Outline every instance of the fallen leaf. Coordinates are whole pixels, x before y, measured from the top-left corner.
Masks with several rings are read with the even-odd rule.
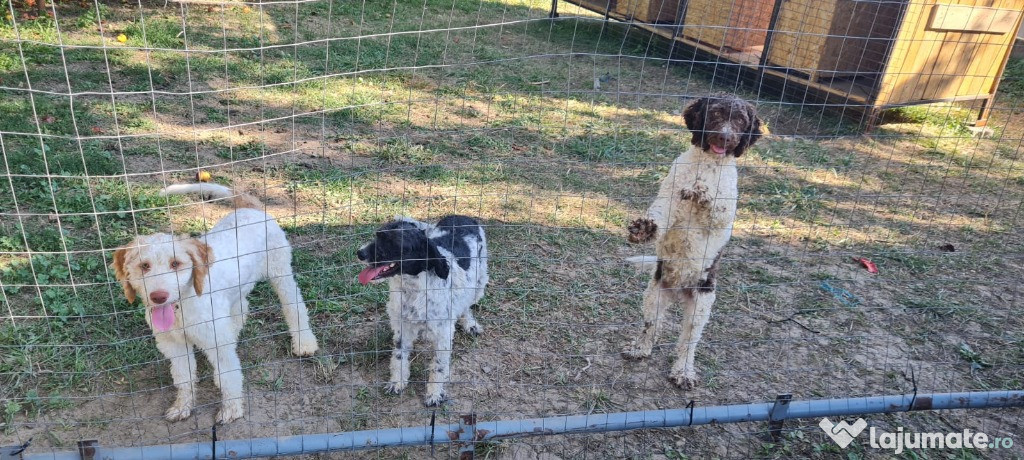
[[[118,42],[123,43],[125,43],[127,40],[127,36],[124,34],[119,34],[116,38]]]
[[[860,263],[869,273],[873,274],[877,274],[878,270],[876,264],[866,258],[860,258],[854,257],[853,260]]]
[[[943,245],[939,246],[939,249],[946,252],[955,252],[955,248],[953,244],[948,243]]]
[[[97,126],[92,126],[90,129],[92,133],[97,134],[102,134],[103,132],[102,128],[101,128]]]
[[[506,280],[506,284],[512,284],[518,281],[518,278],[514,277]]]
[[[41,119],[43,122],[48,124],[51,123],[55,122],[55,117],[51,115],[46,115]]]

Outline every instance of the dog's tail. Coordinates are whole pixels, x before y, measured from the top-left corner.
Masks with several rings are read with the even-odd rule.
[[[658,257],[653,255],[645,255],[641,256],[636,256],[627,258],[626,261],[637,266],[638,269],[645,270],[654,270],[656,266],[658,261]]]
[[[190,184],[177,184],[171,185],[163,189],[159,192],[160,196],[192,194],[199,194],[204,200],[217,199],[224,199],[231,198],[235,208],[250,208],[262,210],[263,206],[259,200],[252,196],[245,193],[237,193],[230,188],[218,184],[206,183],[192,183]]]

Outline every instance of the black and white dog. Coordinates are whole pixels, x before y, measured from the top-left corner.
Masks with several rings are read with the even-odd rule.
[[[368,265],[358,274],[360,284],[389,280],[390,291],[387,310],[393,334],[394,348],[390,364],[390,380],[385,391],[396,394],[407,388],[410,372],[409,361],[414,341],[421,336],[434,345],[435,359],[429,367],[430,376],[426,386],[425,405],[436,406],[445,399],[444,384],[449,381],[451,356],[456,320],[466,332],[476,336],[484,331],[472,315],[471,307],[483,297],[488,280],[487,251],[485,234],[478,221],[470,217],[454,215],[442,218],[435,226],[402,216],[378,228],[373,241],[362,246],[357,252],[358,259]]]

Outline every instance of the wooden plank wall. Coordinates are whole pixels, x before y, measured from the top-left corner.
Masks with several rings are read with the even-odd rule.
[[[901,17],[903,5],[893,1],[861,1],[839,0],[829,34],[822,50],[818,69],[826,73],[866,76],[877,76],[884,69],[887,52],[895,38],[897,25]]]
[[[726,48],[732,50],[746,50],[764,46],[775,0],[689,0],[686,7],[686,15],[684,21],[683,36],[719,48]]]
[[[785,0],[773,34],[769,60],[771,64],[811,74],[817,69],[836,7],[836,0]]]
[[[636,21],[640,21],[650,23],[676,23],[676,16],[678,12],[681,0],[619,0],[614,10]]]
[[[894,37],[903,4],[894,1],[810,0],[787,0],[783,4],[771,47],[768,62],[774,65],[796,70],[812,76],[852,75],[863,76],[882,71],[887,49]]]

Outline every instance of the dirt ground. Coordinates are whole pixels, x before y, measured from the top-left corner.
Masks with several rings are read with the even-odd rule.
[[[498,198],[532,200],[532,207],[505,222],[495,213],[485,214],[492,244],[492,286],[477,316],[488,330],[481,338],[458,337],[453,365],[452,401],[436,413],[438,423],[455,423],[459,414],[473,413],[486,420],[673,408],[689,404],[710,405],[768,401],[785,392],[799,399],[911,393],[911,368],[921,391],[1013,388],[1020,380],[1020,232],[1014,225],[992,240],[952,235],[944,228],[897,229],[890,225],[907,207],[898,202],[887,216],[885,197],[875,196],[876,217],[867,220],[832,208],[828,223],[803,232],[795,221],[772,225],[767,217],[778,211],[743,211],[723,267],[722,292],[698,357],[703,385],[691,392],[680,391],[666,380],[674,329],[667,331],[651,359],[640,362],[623,361],[618,352],[635,328],[645,277],[621,261],[645,249],[625,243],[621,229],[563,226],[546,207],[549,200],[580,200],[574,192],[542,191],[536,196],[503,190]],[[399,397],[381,395],[380,389],[387,376],[387,335],[380,288],[354,288],[329,300],[361,307],[359,313],[313,315],[322,350],[316,359],[291,359],[279,314],[269,306],[252,316],[261,334],[249,329],[240,352],[246,368],[246,419],[218,428],[220,440],[425,425],[435,413],[420,404],[421,382]],[[99,439],[105,445],[120,446],[209,441],[218,395],[207,377],[199,390],[200,408],[192,419],[170,425],[160,417],[173,398],[165,364],[153,361],[129,372],[128,381],[96,383],[96,392],[82,394],[72,408],[46,412],[4,435],[5,444],[32,438],[35,449],[69,449],[77,439]],[[788,422],[785,440],[772,443],[763,424],[717,425],[694,428],[509,440],[477,447],[482,458],[831,458],[841,454],[819,430],[815,420]],[[927,430],[981,430],[991,435],[1016,436],[1022,427],[1020,409],[926,413],[867,417],[873,427]],[[351,284],[358,269],[349,254],[367,235],[365,227],[342,227],[292,237],[298,251],[317,254],[315,272]],[[904,238],[916,238],[911,255],[936,257],[935,267],[922,274],[918,265],[932,260],[877,259],[883,274],[872,275],[850,260],[851,252],[871,247],[862,242],[850,247],[814,247],[814,232],[839,232],[825,239],[842,242],[874,224],[880,226],[873,243],[905,244]],[[234,182],[258,191],[279,219],[324,220],[326,194],[316,190],[289,193],[284,181],[267,180],[256,171]],[[372,194],[381,196],[420,195],[410,201],[414,210],[437,216],[441,207],[418,181],[372,182]],[[974,300],[975,307],[934,303],[915,310],[900,302],[921,287],[941,298],[944,291]],[[363,453],[319,455],[324,458],[421,458],[431,454],[428,448],[371,450]],[[998,267],[976,266],[969,248],[946,256],[933,248],[938,240],[962,247],[981,245],[980,257],[994,257],[989,251],[1003,248]],[[743,160],[748,189],[771,174],[772,164],[762,156]],[[856,295],[856,305],[843,305],[820,288],[824,281]],[[957,351],[967,343],[992,367],[975,368]],[[867,141],[857,137],[830,141],[828,149],[854,149]],[[869,157],[856,160],[866,182],[869,168],[887,168]],[[325,159],[296,155],[279,158],[281,162],[307,161],[317,169]],[[560,166],[598,174],[604,167],[567,162]],[[918,215],[944,208],[938,195],[923,194],[939,201],[935,206],[919,204]],[[951,206],[985,207],[985,197],[951,203]],[[437,446],[433,457],[457,457],[452,447]],[[1020,450],[977,455],[986,458],[1015,458]],[[882,459],[889,455],[862,448],[853,455]],[[1004,200],[990,200],[996,214],[1015,205]],[[212,221],[226,211],[214,205],[204,208]],[[467,185],[461,193],[473,197],[480,191]],[[579,202],[601,206],[604,197]],[[422,369],[416,366],[412,379],[424,379]],[[326,209],[327,213],[346,214],[348,209]]]
[[[780,393],[800,400],[908,393],[1021,389],[1024,381],[1024,233],[1019,225],[1024,202],[1024,114],[1013,95],[999,100],[992,138],[977,139],[964,127],[960,107],[933,107],[908,113],[866,136],[851,128],[858,120],[820,113],[813,104],[712,80],[713,68],[622,58],[625,47],[654,57],[662,43],[616,28],[610,46],[595,38],[610,32],[584,24],[568,38],[596,41],[592,55],[564,60],[559,53],[590,45],[559,38],[560,31],[512,31],[493,40],[495,62],[476,65],[467,77],[463,69],[401,71],[396,78],[334,78],[324,90],[322,112],[304,107],[300,91],[230,92],[140,117],[147,123],[119,144],[107,139],[104,148],[123,161],[129,183],[151,192],[162,184],[189,179],[198,168],[212,172],[216,180],[257,194],[282,224],[296,249],[295,264],[322,350],[313,359],[288,355],[288,335],[267,287],[256,288],[240,354],[245,369],[246,417],[216,430],[221,440],[457,423],[459,415],[474,413],[483,421],[772,401]],[[717,305],[696,358],[702,384],[692,391],[681,391],[666,380],[678,327],[671,325],[644,362],[626,361],[618,354],[640,323],[640,299],[648,276],[625,263],[624,258],[651,252],[651,247],[627,244],[624,225],[643,211],[688,135],[679,114],[692,96],[728,89],[756,101],[770,133],[741,160],[740,213],[722,265]],[[210,442],[218,393],[201,358],[198,408],[191,419],[169,424],[161,416],[174,397],[166,362],[155,351],[139,312],[110,295],[117,314],[70,319],[62,327],[79,331],[71,350],[85,364],[70,368],[39,362],[6,373],[0,447],[32,440],[32,453],[74,449],[76,440],[95,439],[106,446]],[[491,283],[476,315],[487,331],[477,339],[458,334],[453,352],[451,401],[437,411],[421,405],[423,363],[430,355],[413,357],[412,387],[401,396],[385,396],[390,337],[383,306],[385,287],[359,287],[354,252],[375,226],[398,212],[432,220],[452,211],[479,216],[486,225],[491,253]],[[1024,410],[1018,409],[922,412],[864,417],[873,428],[889,431],[985,431],[989,436],[1014,437],[1012,450],[918,452],[901,456],[867,447],[863,437],[846,449],[838,449],[812,420],[787,421],[781,440],[771,440],[765,423],[510,439],[476,446],[477,458],[1020,458],[1024,456]],[[188,199],[168,209],[168,219],[151,225],[182,233],[200,233],[229,210]],[[458,450],[448,445],[321,454],[312,458],[458,458]],[[7,299],[12,323],[24,328],[40,293],[23,289]],[[347,100],[327,108],[328,96],[366,91],[369,99]],[[221,77],[198,78],[196,90],[231,87]],[[111,357],[116,343],[144,350],[124,361]],[[499,60],[521,49],[531,65]],[[854,258],[870,258],[880,270],[870,275]],[[53,383],[72,374],[85,380],[67,388]],[[2,342],[13,353],[35,346],[29,342]],[[60,402],[37,401],[59,387]],[[532,19],[544,13],[536,4],[525,13]],[[118,321],[113,333],[97,321]]]

